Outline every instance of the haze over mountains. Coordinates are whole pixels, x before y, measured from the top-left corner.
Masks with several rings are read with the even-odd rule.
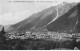
[[[20,32],[26,31],[37,28],[45,28],[49,31],[55,32],[66,33],[78,33],[79,31],[79,27],[78,29],[79,25],[79,19],[78,21],[79,17],[79,4],[75,3],[68,3],[64,2],[63,4],[55,6],[53,6],[49,8],[45,9],[38,13],[36,13],[32,15],[28,18],[16,24],[10,26],[7,30],[7,32],[11,33]]]

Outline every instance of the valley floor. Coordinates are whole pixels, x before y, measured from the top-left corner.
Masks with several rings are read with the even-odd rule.
[[[61,34],[57,33],[44,33],[44,34],[37,32],[39,33],[35,33],[29,34],[29,32],[25,34],[7,34],[6,35],[5,34],[6,38],[0,38],[0,50],[79,50],[80,48],[80,43],[79,34],[69,34],[59,33]]]
[[[74,50],[74,49],[76,46],[79,50],[80,48],[80,42],[75,42],[74,40],[70,40],[62,41],[63,40],[59,41],[58,40],[54,41],[49,40],[37,39],[23,39],[25,40],[17,39],[12,39],[8,40],[5,40],[1,42],[0,43],[0,50]]]

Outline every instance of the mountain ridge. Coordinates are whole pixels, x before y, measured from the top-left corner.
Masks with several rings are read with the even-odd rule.
[[[66,13],[76,5],[72,3],[65,3],[62,5],[54,6],[41,11],[41,12],[31,15],[29,18],[22,21],[16,24],[12,25],[11,24],[12,29],[9,27],[11,30],[8,31],[11,32],[18,32],[26,30],[31,30],[29,29],[35,28],[42,27],[48,24],[48,23],[52,24],[50,23],[51,21],[54,22],[52,20],[56,17],[57,13],[57,8],[58,10],[58,14],[57,18],[60,17]],[[55,20],[56,20],[56,19],[55,18]]]
[[[66,13],[57,19],[56,21],[53,22],[49,25],[46,27],[48,30],[50,30],[50,31],[54,31],[54,32],[61,32],[61,33],[64,32],[64,33],[69,33],[70,31],[72,32],[73,31],[74,32],[74,27],[76,26],[74,24],[76,24],[77,18],[76,17],[78,17],[77,14],[74,13],[75,10],[77,10],[77,6],[75,6]],[[74,13],[75,15],[74,17],[72,13]],[[76,12],[77,13],[77,12]],[[72,15],[71,14],[72,14]],[[71,15],[71,16],[70,16]],[[72,16],[72,17],[71,16]],[[70,17],[71,17],[71,18]],[[74,23],[75,22],[75,23]]]

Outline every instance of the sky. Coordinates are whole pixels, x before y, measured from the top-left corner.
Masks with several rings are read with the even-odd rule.
[[[80,0],[0,0],[0,25],[9,25],[14,24],[23,20],[27,18],[33,14],[41,11],[52,6],[54,6],[60,4],[65,1],[66,2],[79,2]],[[22,1],[20,2],[14,2],[16,1]],[[26,2],[21,2],[24,1]]]

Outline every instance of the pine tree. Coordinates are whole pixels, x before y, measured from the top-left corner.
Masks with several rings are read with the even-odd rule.
[[[4,33],[5,35],[5,32],[4,27],[3,27],[0,33],[0,39],[5,40]]]
[[[4,26],[1,31],[1,32],[4,36],[5,33]]]

